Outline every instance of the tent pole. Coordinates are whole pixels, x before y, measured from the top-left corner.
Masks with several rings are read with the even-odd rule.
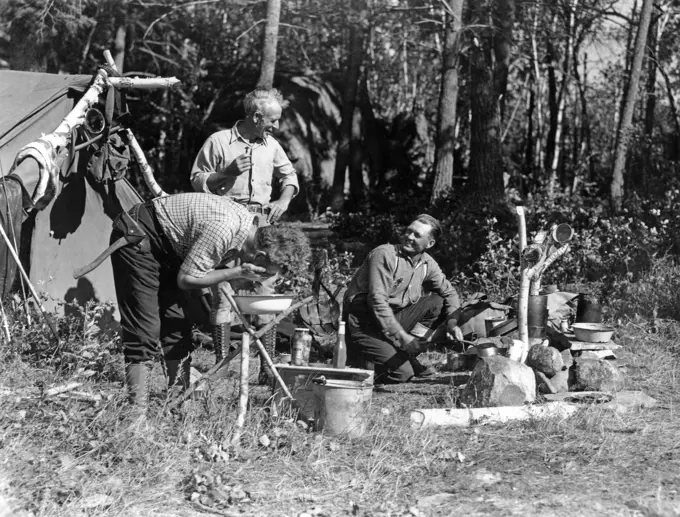
[[[37,304],[42,315],[57,341],[57,347],[60,347],[60,340],[56,329],[52,321],[47,316],[46,311],[25,270],[23,267],[16,251],[12,245],[6,233],[2,224],[0,224],[0,233],[14,259],[17,262],[17,266],[26,282],[36,303]]]
[[[2,324],[4,333],[8,343],[8,345],[11,341],[11,336],[8,324],[8,320],[4,309],[4,305],[1,298],[0,299],[0,311],[2,318]]]

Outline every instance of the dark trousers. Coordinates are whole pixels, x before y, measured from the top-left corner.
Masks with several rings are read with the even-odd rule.
[[[137,221],[148,237],[139,245],[122,247],[111,256],[118,305],[121,316],[122,337],[126,362],[137,363],[158,358],[162,353],[167,360],[181,360],[188,356],[193,349],[191,337],[191,322],[185,319],[183,308],[189,310],[189,293],[178,289],[177,278],[181,261],[164,235],[156,217],[154,209],[150,202],[132,209],[129,214]],[[111,237],[112,243],[124,234],[115,221]]]
[[[414,368],[417,364],[414,358],[390,342],[385,336],[366,300],[365,296],[359,294],[346,308],[348,361],[352,366],[375,370],[375,383],[395,383],[406,382],[414,376]],[[395,317],[408,333],[416,323],[420,323],[426,327],[433,328],[442,320],[443,299],[434,293],[421,298],[415,303],[395,313]]]

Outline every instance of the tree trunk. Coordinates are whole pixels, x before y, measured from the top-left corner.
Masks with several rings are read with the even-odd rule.
[[[675,101],[673,88],[671,84],[671,81],[667,73],[661,65],[658,69],[664,80],[666,96],[673,121],[675,130],[675,139],[680,139],[680,111],[679,111]],[[673,146],[674,153],[671,159],[676,160],[680,158],[680,145]]]
[[[507,78],[506,57],[510,52],[511,33],[514,4],[514,0],[495,0],[492,10],[492,26],[488,27],[488,9],[483,3],[474,1],[471,5],[472,23],[482,28],[474,35],[470,51],[470,107],[471,111],[470,134],[470,186],[473,195],[482,201],[496,201],[502,198],[504,193],[503,173],[504,169],[501,140],[501,117],[498,97],[504,93],[498,89],[503,88]],[[493,47],[496,66],[492,65],[492,49]]]
[[[453,0],[451,4],[452,13],[447,15],[445,38],[442,60],[443,67],[439,102],[437,135],[435,155],[434,174],[434,181],[431,199],[432,203],[452,187],[454,160],[456,113],[458,94],[458,68],[459,36],[461,28],[461,23],[463,0]]]
[[[118,26],[113,44],[114,48],[112,54],[114,62],[118,71],[122,74],[124,70],[124,66],[126,45],[126,39],[127,25],[125,21]]]
[[[281,5],[281,0],[267,0],[267,20],[265,30],[263,36],[262,53],[262,57],[260,69],[260,75],[257,84],[258,88],[272,89],[273,85],[277,54],[277,46]]]
[[[501,122],[505,117],[505,95],[507,91],[507,86],[512,46],[512,32],[514,20],[515,4],[515,0],[494,0],[492,7],[492,13],[494,52],[494,75],[495,91],[499,101],[500,118]]]
[[[575,81],[577,86],[580,103],[581,117],[581,138],[583,145],[583,153],[586,157],[588,163],[587,168],[587,180],[592,181],[594,174],[594,168],[592,144],[592,133],[590,125],[590,120],[587,107],[586,87],[587,73],[586,65],[588,57],[587,54],[584,54],[584,69],[583,78],[581,78],[577,56],[575,54],[573,63]]]
[[[644,132],[647,137],[651,137],[653,133],[655,111],[657,98],[656,91],[657,67],[658,39],[658,19],[655,17],[650,23],[647,47],[648,52],[647,67],[647,73],[645,89],[646,93],[645,114]]]
[[[363,58],[364,29],[361,24],[361,9],[354,9],[356,20],[351,26],[349,44],[349,60],[343,97],[342,116],[339,139],[337,148],[331,197],[331,209],[336,212],[342,210],[344,203],[344,191],[347,168],[349,160],[349,153],[352,136],[352,126],[357,97],[358,86]],[[362,6],[360,1],[356,0],[352,3],[357,7]]]
[[[352,120],[352,125],[349,151],[349,174],[350,188],[348,204],[351,211],[363,211],[363,205],[366,198],[365,194],[367,189],[364,181],[363,168],[364,156],[363,147],[361,139],[361,112],[358,103],[355,107]]]
[[[578,7],[578,0],[573,0],[569,8],[569,13],[563,65],[562,70],[562,79],[557,99],[553,131],[552,158],[549,168],[550,172],[548,188],[548,196],[553,198],[557,182],[557,178],[563,140],[564,120],[564,116],[567,94],[567,87],[570,75],[571,63],[571,57],[574,50],[574,35],[576,11]]]
[[[543,131],[544,127],[543,120],[542,93],[542,84],[540,68],[540,61],[537,38],[538,32],[538,23],[541,11],[541,0],[536,0],[536,4],[534,7],[534,16],[531,33],[531,52],[532,74],[532,97],[535,109],[536,118],[534,143],[535,147],[533,153],[529,152],[528,155],[532,161],[528,163],[534,172],[534,180],[538,183],[539,179],[538,174],[541,169],[543,161]],[[531,124],[533,130],[533,119]]]
[[[534,173],[534,148],[535,144],[534,139],[534,114],[536,110],[536,99],[535,88],[532,86],[528,92],[527,113],[526,119],[527,123],[525,138],[524,165],[524,174],[528,177],[533,177]],[[520,185],[520,192],[524,192],[524,185]]]
[[[656,92],[657,70],[658,41],[659,25],[657,16],[653,16],[650,22],[650,26],[647,41],[647,73],[645,85],[644,133],[645,137],[642,149],[642,154],[641,158],[642,166],[637,170],[641,176],[640,180],[646,192],[649,178],[653,171],[652,147],[657,96]]]
[[[611,199],[614,210],[619,212],[622,207],[624,192],[624,181],[623,176],[633,115],[641,72],[653,4],[653,0],[644,0],[641,11],[638,29],[636,36],[633,57],[627,89],[624,100],[622,112],[618,130],[611,185]]]
[[[380,137],[378,133],[378,128],[371,100],[367,82],[367,74],[363,74],[360,84],[360,91],[358,95],[361,114],[362,132],[362,137],[365,143],[367,157],[369,161],[369,169],[370,185],[371,189],[377,188],[383,184],[385,179],[385,169],[383,153],[385,148],[381,143]]]
[[[497,200],[503,196],[503,168],[500,139],[501,129],[499,108],[492,75],[492,70],[479,44],[473,44],[470,53],[470,107],[471,111],[470,134],[470,185],[473,195],[481,199]]]
[[[557,51],[551,38],[548,35],[546,43],[546,57],[548,77],[548,130],[545,148],[543,167],[545,171],[550,171],[552,165],[555,149],[558,113],[558,90],[556,74],[557,62]],[[556,17],[554,14],[551,23],[551,33],[555,33],[556,21]]]

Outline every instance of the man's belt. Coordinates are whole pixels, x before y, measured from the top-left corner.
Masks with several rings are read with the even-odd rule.
[[[123,231],[123,236],[113,243],[90,263],[75,270],[73,276],[75,280],[89,273],[95,269],[115,251],[125,246],[138,244],[147,236],[138,223],[126,212],[122,212],[114,222],[114,227]]]
[[[267,215],[270,211],[270,209],[266,208],[262,205],[258,203],[247,203],[243,205],[251,212]]]

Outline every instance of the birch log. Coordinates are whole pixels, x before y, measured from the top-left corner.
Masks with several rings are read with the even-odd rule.
[[[107,85],[108,76],[104,70],[99,70],[92,84],[81,98],[73,109],[63,120],[53,133],[41,137],[49,141],[57,148],[65,146],[68,142],[72,130],[84,123],[86,113],[94,104],[98,102],[99,97],[105,90]]]
[[[111,77],[109,79],[110,84],[115,88],[123,90],[128,89],[150,90],[161,89],[171,89],[181,85],[181,81],[175,77],[164,78],[164,77],[151,78]]]
[[[564,402],[552,402],[540,405],[514,406],[485,408],[423,409],[412,411],[410,415],[411,429],[421,429],[435,427],[467,427],[478,424],[501,424],[511,421],[554,418],[566,419],[577,411],[578,406]]]

